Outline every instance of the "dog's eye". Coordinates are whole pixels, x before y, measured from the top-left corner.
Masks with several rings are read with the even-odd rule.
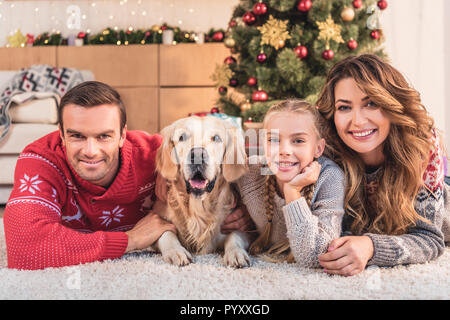
[[[212,141],[215,142],[222,142],[222,140],[219,135],[216,135],[212,137]]]
[[[187,136],[184,132],[183,134],[181,134],[178,140],[180,142],[186,141],[187,140]]]

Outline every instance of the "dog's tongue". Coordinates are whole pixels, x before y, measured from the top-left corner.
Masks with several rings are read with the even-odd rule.
[[[189,181],[192,187],[197,189],[201,189],[205,188],[207,184],[207,180],[200,180],[202,181],[196,180],[191,180]]]

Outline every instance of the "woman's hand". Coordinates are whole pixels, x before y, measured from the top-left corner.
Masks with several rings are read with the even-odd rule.
[[[316,182],[320,174],[321,166],[317,161],[313,161],[309,165],[302,169],[302,171],[297,175],[289,182],[283,185],[283,191],[285,198],[287,204],[291,202],[300,198],[301,196],[301,190],[305,187]]]
[[[333,240],[328,247],[328,252],[319,256],[319,263],[324,268],[326,273],[347,276],[352,276],[357,274],[364,270],[368,262],[372,258],[374,251],[373,241],[367,236],[346,236]]]

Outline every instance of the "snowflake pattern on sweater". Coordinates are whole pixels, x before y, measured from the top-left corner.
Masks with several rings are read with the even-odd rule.
[[[130,229],[143,217],[147,214],[152,202],[144,200],[154,195],[155,165],[156,152],[162,142],[159,135],[151,136],[144,132],[128,131],[126,140],[120,152],[120,168],[112,184],[107,188],[95,185],[83,179],[68,165],[58,132],[51,133],[26,147],[19,157],[15,172],[15,184],[4,213],[4,223],[8,261],[8,267],[22,269],[39,269],[49,267],[58,267],[115,258],[122,256],[128,244],[128,236],[123,232]]]

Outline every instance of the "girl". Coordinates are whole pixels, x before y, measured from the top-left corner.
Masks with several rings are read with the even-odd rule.
[[[443,151],[432,119],[421,102],[419,93],[408,85],[401,73],[375,55],[366,54],[355,57],[349,57],[336,64],[329,72],[326,84],[319,97],[318,103],[320,112],[327,121],[325,137],[329,145],[330,156],[344,169],[347,186],[345,201],[346,214],[343,223],[343,231],[350,235],[332,241],[327,253],[319,257],[320,263],[330,274],[353,275],[362,271],[367,265],[392,266],[400,264],[421,263],[433,260],[443,253],[445,244],[443,230],[448,233],[449,212],[445,210],[445,203],[448,199],[444,181]]]
[[[255,224],[260,235],[250,247],[250,254],[268,253],[274,255],[276,259],[283,257],[289,262],[295,261],[300,265],[306,267],[319,267],[318,255],[325,252],[330,242],[340,236],[344,199],[344,175],[337,165],[330,160],[322,156],[325,146],[325,141],[322,137],[322,119],[317,109],[308,103],[298,100],[285,100],[271,107],[266,114],[263,123],[266,135],[264,159],[249,158],[250,172],[237,182],[243,202]],[[267,168],[261,163],[267,163]],[[281,253],[288,253],[287,257]]]

